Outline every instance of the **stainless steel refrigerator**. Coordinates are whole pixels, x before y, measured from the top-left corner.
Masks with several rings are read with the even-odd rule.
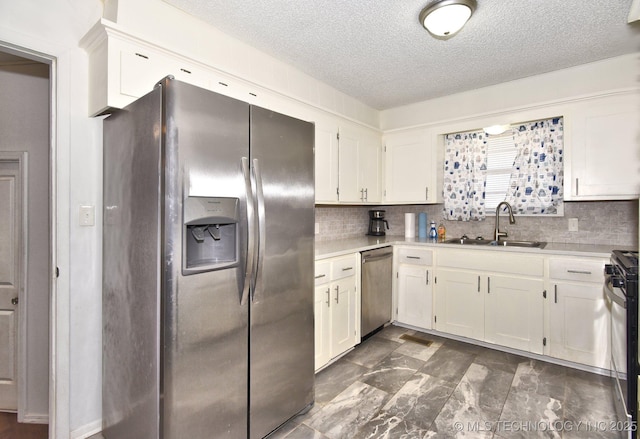
[[[108,439],[262,438],[295,415],[312,407],[314,395],[313,276],[314,202],[314,125],[180,82],[166,77],[147,95],[104,119],[103,343],[103,435]]]

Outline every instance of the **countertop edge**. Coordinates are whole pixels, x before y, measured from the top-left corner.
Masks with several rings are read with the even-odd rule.
[[[483,246],[457,246],[452,244],[434,243],[427,240],[416,238],[406,238],[399,236],[366,237],[340,240],[320,241],[315,241],[315,259],[319,260],[388,246],[403,245],[438,248],[459,249],[463,248],[473,251],[487,251],[514,252],[522,254],[535,254],[543,256],[558,255],[582,257],[588,257],[609,258],[612,250],[616,249],[627,250],[638,250],[635,248],[627,246],[562,243],[549,242],[544,248],[501,247]]]

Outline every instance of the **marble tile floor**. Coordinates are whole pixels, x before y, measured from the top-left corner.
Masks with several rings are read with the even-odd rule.
[[[296,417],[272,434],[269,439],[322,439],[397,438],[409,439],[446,438],[622,438],[627,434],[616,430],[610,378],[524,357],[418,332],[391,325],[363,342],[347,355],[317,374],[315,406],[306,414]],[[405,333],[433,342],[430,346],[400,338]]]

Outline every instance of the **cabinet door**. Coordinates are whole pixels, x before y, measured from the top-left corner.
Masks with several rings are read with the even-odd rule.
[[[487,293],[485,297],[485,341],[496,344],[539,354],[543,354],[543,317],[544,299],[543,294],[544,284],[542,279],[531,279],[519,277],[491,275],[485,278],[487,285]]]
[[[331,358],[335,357],[355,346],[356,340],[355,321],[356,323],[355,306],[355,277],[351,276],[332,283],[330,295],[331,323]]]
[[[361,141],[356,131],[344,127],[340,127],[339,132],[338,161],[339,167],[338,173],[339,187],[339,201],[344,202],[364,202],[363,192],[364,188],[359,184],[359,151]]]
[[[323,284],[325,285],[316,286],[315,290],[314,313],[315,347],[315,369],[317,370],[328,362],[331,358],[330,351],[330,307],[331,303],[330,298],[330,284]]]
[[[485,287],[480,274],[473,272],[467,272],[454,269],[437,269],[436,299],[436,311],[435,326],[437,330],[453,334],[480,340],[484,340],[484,325],[485,321],[484,314]]]
[[[398,269],[398,312],[397,319],[399,322],[425,329],[432,329],[432,305],[433,301],[432,294],[432,280],[431,267],[426,267],[406,265],[400,265]]]
[[[606,369],[610,368],[609,360],[610,356],[610,316],[603,293],[601,284],[585,284],[558,282],[553,284],[550,292],[549,317],[550,332],[549,337],[549,352],[550,356]]]
[[[361,140],[358,157],[359,169],[359,179],[360,185],[365,189],[365,197],[364,201],[368,203],[376,203],[381,201],[381,151],[381,137],[377,133],[365,131],[361,136]]]
[[[570,135],[570,168],[568,173],[570,190],[567,190],[567,199],[581,200],[602,199],[622,199],[637,198],[639,193],[640,177],[638,170],[640,166],[640,158],[637,153],[639,145],[637,125],[640,118],[640,107],[638,107],[638,95],[634,93],[599,99],[582,103],[573,111]]]
[[[429,187],[431,177],[430,166],[432,166],[431,153],[428,143],[428,137],[425,130],[415,132],[391,134],[387,135],[385,139],[385,200],[391,202],[418,202],[423,203],[429,201],[429,191],[435,189]]]
[[[316,203],[328,202],[331,203],[338,201],[338,131],[337,124],[320,121],[315,121],[315,193]]]

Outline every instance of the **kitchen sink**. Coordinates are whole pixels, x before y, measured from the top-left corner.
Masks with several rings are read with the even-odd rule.
[[[498,246],[513,247],[536,248],[543,248],[546,246],[546,242],[532,241],[526,241],[506,240],[501,241],[494,241],[489,245]]]
[[[489,245],[494,241],[480,238],[472,239],[474,238],[461,237],[463,238],[458,238],[450,239],[443,242],[449,244],[470,245]]]
[[[443,242],[447,244],[468,245],[495,246],[500,247],[511,247],[534,248],[543,248],[546,246],[546,242],[534,241],[503,240],[498,241],[479,238],[474,239],[466,237],[450,239]]]

